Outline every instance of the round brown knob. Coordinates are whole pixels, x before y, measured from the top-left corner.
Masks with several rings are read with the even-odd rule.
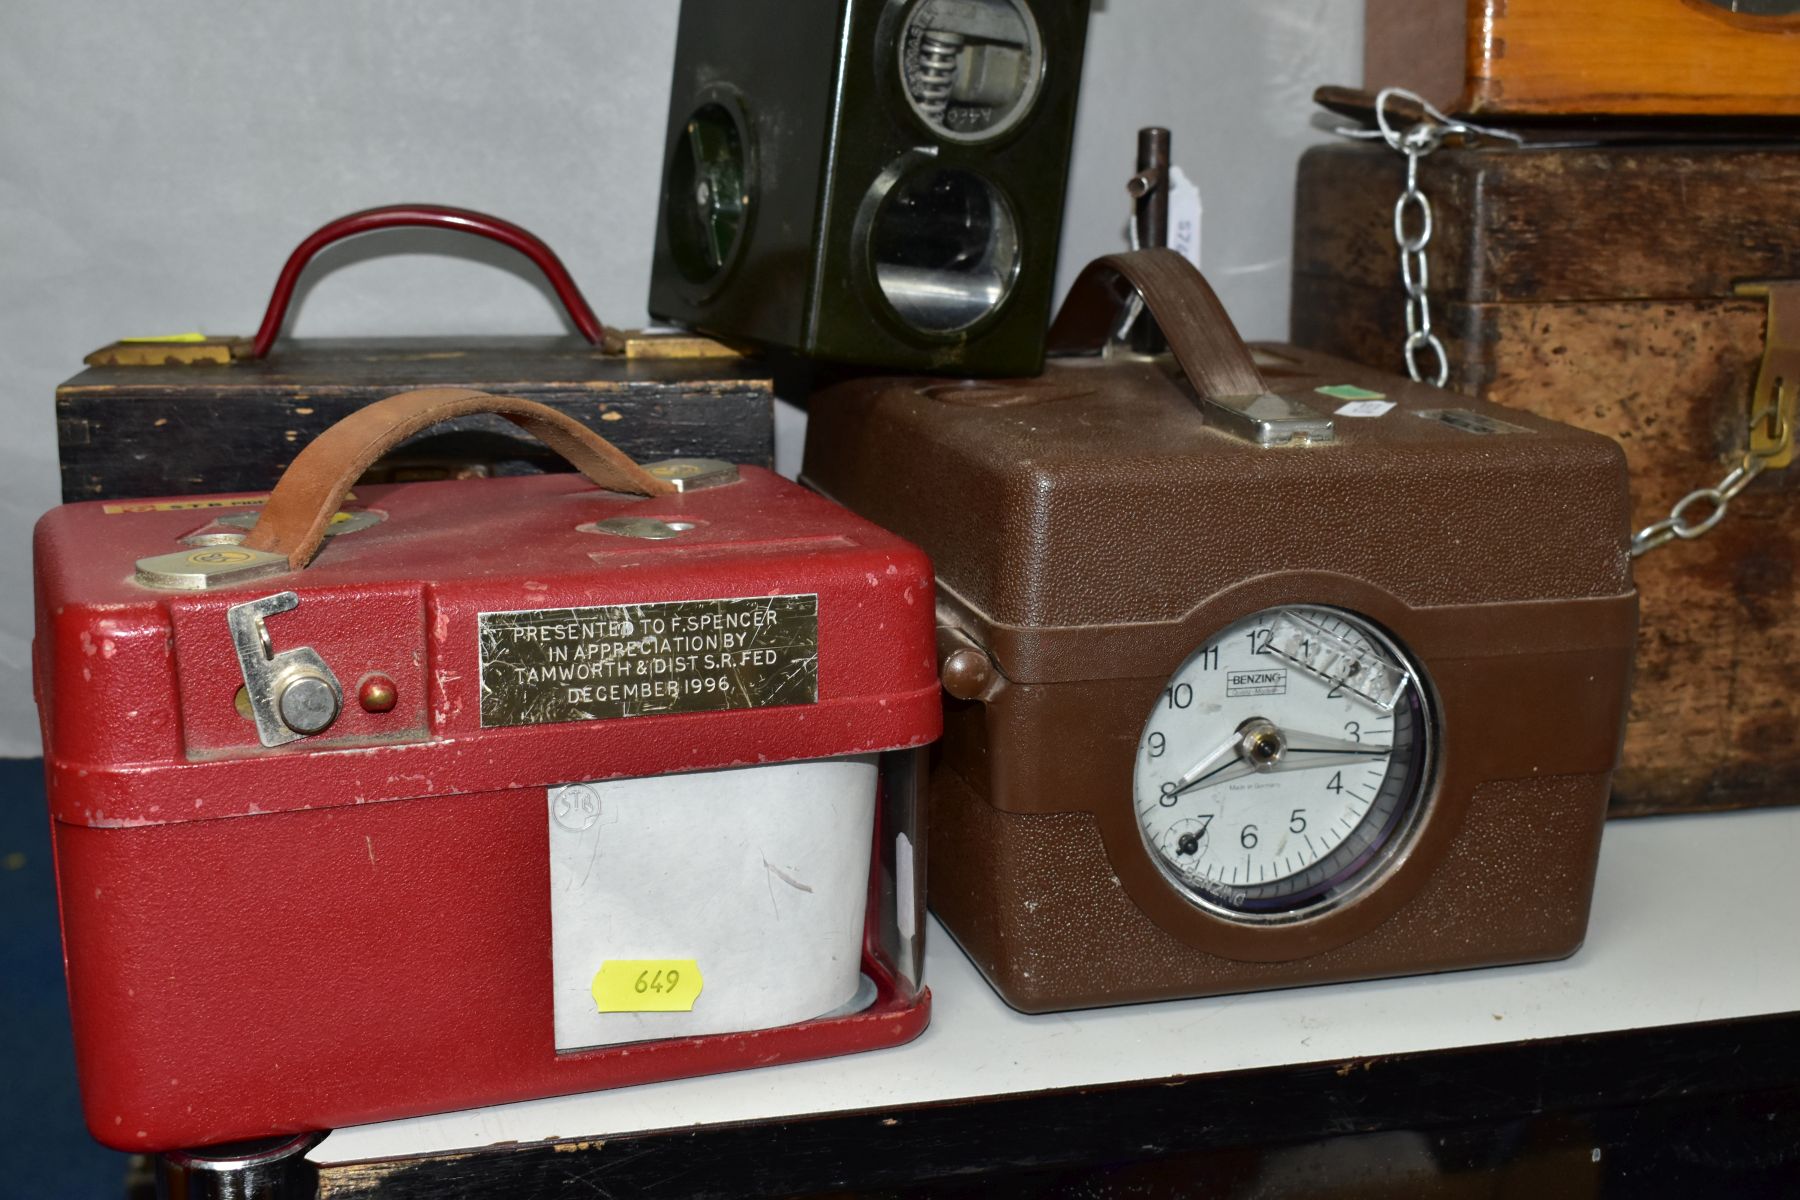
[[[966,700],[975,699],[987,688],[993,677],[993,667],[988,655],[977,649],[965,648],[957,650],[946,657],[941,664],[940,677],[945,691],[954,698]]]

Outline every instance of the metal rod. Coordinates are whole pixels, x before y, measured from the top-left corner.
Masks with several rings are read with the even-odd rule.
[[[1139,129],[1135,185],[1140,179],[1144,185],[1131,189],[1136,198],[1137,233],[1140,247],[1165,247],[1168,243],[1168,191],[1171,135],[1169,129],[1157,127]]]
[[[1139,130],[1137,149],[1137,172],[1127,189],[1135,201],[1134,222],[1137,246],[1141,248],[1166,247],[1168,242],[1169,185],[1171,135],[1167,128],[1147,127]],[[1129,344],[1139,354],[1161,354],[1168,347],[1153,319],[1146,310],[1134,321]]]

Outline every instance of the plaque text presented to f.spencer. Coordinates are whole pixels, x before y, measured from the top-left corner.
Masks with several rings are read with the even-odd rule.
[[[480,614],[481,725],[512,726],[811,703],[817,701],[818,669],[817,595],[791,595],[645,603]]]

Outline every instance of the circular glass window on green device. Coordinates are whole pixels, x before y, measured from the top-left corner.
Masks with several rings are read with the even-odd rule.
[[[901,177],[880,201],[871,228],[871,250],[877,282],[885,299],[902,321],[920,331],[941,335],[964,331],[997,310],[1005,302],[1017,278],[1021,254],[1017,221],[1007,200],[990,181],[964,169],[928,166]]]
[[[716,278],[732,261],[733,252],[742,233],[750,202],[746,189],[745,149],[737,122],[723,105],[711,102],[697,109],[687,122],[672,157],[667,184],[666,210],[670,248],[678,270],[693,283],[706,283]]]

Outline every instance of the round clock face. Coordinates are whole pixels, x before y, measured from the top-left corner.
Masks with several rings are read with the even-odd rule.
[[[1141,832],[1157,866],[1194,904],[1242,920],[1294,919],[1336,905],[1377,877],[1414,826],[1430,783],[1434,718],[1421,675],[1400,647],[1372,623],[1344,610],[1289,606],[1264,610],[1234,624],[1189,656],[1162,691],[1140,737],[1134,777],[1134,803]]]

